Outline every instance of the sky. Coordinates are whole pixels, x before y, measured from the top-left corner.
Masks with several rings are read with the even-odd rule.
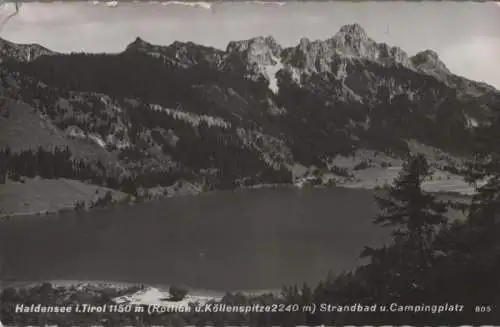
[[[18,43],[39,43],[54,51],[120,52],[138,36],[152,43],[166,45],[176,41],[189,41],[218,48],[225,49],[229,41],[247,39],[252,37],[273,35],[282,46],[296,45],[302,36],[312,39],[325,39],[334,35],[344,24],[359,23],[373,40],[399,46],[410,55],[426,49],[434,50],[453,73],[475,80],[487,82],[500,90],[500,3],[446,2],[303,2],[280,4],[232,3],[202,4],[197,6],[176,4],[122,3],[116,6],[101,4],[97,5],[90,2],[59,3],[23,3],[19,14],[12,18],[0,32],[0,37]],[[14,4],[5,4],[0,11],[0,19],[4,19],[14,11]]]

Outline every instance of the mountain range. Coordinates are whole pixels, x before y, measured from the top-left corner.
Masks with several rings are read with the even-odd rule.
[[[263,184],[293,183],[307,175],[318,177],[323,184],[327,175],[338,181],[356,178],[356,171],[377,167],[387,167],[416,145],[430,149],[448,161],[469,157],[474,130],[488,121],[493,112],[500,110],[500,92],[492,86],[453,74],[433,50],[424,50],[411,57],[402,49],[372,40],[358,23],[343,26],[332,38],[324,40],[300,39],[296,46],[283,47],[271,36],[231,42],[222,50],[189,42],[175,42],[167,46],[154,45],[138,37],[118,54],[58,53],[36,44],[22,45],[0,40],[3,104],[0,117],[0,148],[8,146],[13,153],[36,149],[68,148],[71,159],[89,172],[74,178],[133,194],[140,190],[177,185],[181,181],[199,190],[234,188]],[[340,159],[353,161],[355,165],[342,165]]]

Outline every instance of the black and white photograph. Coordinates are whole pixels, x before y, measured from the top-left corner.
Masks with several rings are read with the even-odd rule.
[[[500,2],[153,2],[1,2],[0,16],[0,326],[234,326],[455,325],[491,325],[500,321]]]

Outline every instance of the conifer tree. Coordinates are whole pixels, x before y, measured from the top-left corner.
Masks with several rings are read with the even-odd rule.
[[[403,169],[384,195],[375,197],[380,210],[373,222],[378,225],[393,227],[394,229],[393,233],[396,244],[406,239],[417,254],[416,260],[420,269],[428,268],[429,264],[429,247],[433,237],[438,227],[444,224],[447,220],[444,215],[446,211],[446,205],[436,199],[434,195],[424,192],[422,188],[422,182],[432,174],[430,166],[425,157],[421,154],[409,155],[403,164]]]

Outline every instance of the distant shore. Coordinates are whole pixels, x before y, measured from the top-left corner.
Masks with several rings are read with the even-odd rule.
[[[430,182],[424,189],[431,193],[438,195],[452,196],[462,200],[467,201],[476,193],[472,187],[466,187],[463,185],[464,181],[443,181]],[[332,186],[320,185],[310,186],[316,188],[326,188],[330,187],[351,189],[374,190],[383,187],[383,184],[369,180],[358,180],[360,181],[344,182],[340,182]],[[27,212],[18,212],[0,213],[0,219],[16,218],[40,216],[60,213],[58,214],[70,213],[74,211],[70,209],[66,208],[62,210],[47,210]],[[299,190],[305,188],[300,184],[295,183],[293,184],[257,184],[246,187],[234,189],[234,191],[243,191],[249,189],[291,188]],[[204,194],[209,194],[220,190],[181,194],[165,196],[165,198],[192,196],[196,196]],[[154,198],[143,202],[157,201],[162,199],[162,197]],[[443,186],[438,182],[442,182]]]

